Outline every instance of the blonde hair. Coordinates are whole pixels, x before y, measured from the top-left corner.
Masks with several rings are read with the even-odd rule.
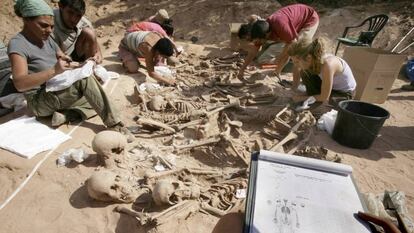
[[[289,56],[295,56],[300,58],[304,60],[306,59],[308,55],[310,55],[312,59],[311,66],[309,70],[310,71],[315,74],[319,74],[323,63],[322,56],[324,55],[325,51],[325,43],[326,45],[325,39],[321,38],[317,38],[311,42],[307,40],[302,40],[297,42],[293,42],[289,47],[288,52]]]

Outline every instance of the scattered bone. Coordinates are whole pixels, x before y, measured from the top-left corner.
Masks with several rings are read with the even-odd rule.
[[[161,122],[155,120],[142,118],[139,118],[137,121],[138,124],[145,125],[155,126],[161,128],[165,129],[173,133],[177,132],[171,127]]]
[[[204,121],[206,120],[202,119],[198,119],[196,120],[195,120],[185,123],[175,126],[174,127],[176,131],[179,131],[183,129],[191,126],[200,124]]]
[[[193,120],[200,117],[200,116],[205,115],[205,111],[203,110],[193,110],[193,111],[186,113],[177,114],[175,113],[170,113],[154,114],[154,112],[148,113],[139,113],[139,116],[145,118],[150,118],[154,120],[166,123],[170,123],[180,121],[178,122]]]
[[[196,147],[205,146],[203,145],[213,144],[219,142],[221,140],[218,136],[217,138],[213,137],[200,141],[194,142],[188,145],[174,145],[174,149],[176,150],[191,149]]]
[[[237,98],[233,98],[235,97],[228,96],[229,102],[230,102],[229,104],[215,109],[209,112],[208,111],[206,115],[209,116],[219,112],[228,108],[236,107],[240,107],[240,100]]]
[[[283,150],[282,146],[288,142],[292,140],[297,138],[298,136],[296,133],[296,132],[299,128],[308,118],[307,117],[303,117],[300,121],[293,126],[290,131],[283,140],[282,140],[270,148],[269,150],[274,151],[279,151],[282,149]],[[284,152],[285,151],[280,151],[282,152]]]
[[[117,206],[115,209],[115,211],[129,215],[136,218],[140,223],[142,225],[143,225],[147,224],[150,219],[151,216],[148,213],[138,212],[134,210],[130,209],[126,207],[121,206]]]
[[[157,179],[159,179],[163,177],[174,175],[176,175],[182,172],[184,170],[182,169],[174,169],[176,170],[172,170],[160,172],[156,172],[146,171],[145,175],[144,176],[145,179],[147,184],[150,184]]]
[[[218,217],[225,216],[223,215],[227,214],[227,212],[217,208],[211,206],[207,203],[206,202],[202,202],[201,204],[201,208],[209,213],[214,215]]]
[[[287,154],[293,154],[299,149],[305,145],[309,140],[312,134],[313,134],[313,130],[311,128],[307,133],[305,137],[292,148],[289,150]]]
[[[323,147],[319,146],[306,146],[304,149],[296,151],[296,153],[294,154],[306,157],[313,158],[330,161],[335,162],[341,162],[341,157],[329,150]]]
[[[135,85],[134,90],[134,95],[138,96],[139,98],[139,102],[141,102],[143,107],[143,109],[145,112],[148,111],[148,110],[146,105],[147,99],[144,93],[141,92],[139,87],[136,83]]]
[[[231,149],[236,153],[236,154],[245,164],[246,165],[248,166],[250,163],[250,161],[240,152],[239,152],[233,143],[231,139],[226,141],[230,144]]]
[[[161,156],[153,156],[154,159],[158,161],[164,166],[170,169],[170,170],[173,169],[174,165],[170,162]]]
[[[151,222],[152,222],[156,225],[160,225],[172,220],[176,221],[180,219],[189,217],[192,214],[200,210],[199,204],[197,201],[185,200],[163,211],[162,212],[151,216]]]
[[[106,168],[114,168],[120,164],[125,162],[126,156],[126,152],[127,140],[125,136],[120,133],[115,131],[111,131],[107,130],[108,131],[103,131],[97,134],[94,138],[92,142],[92,147],[93,151],[97,153],[99,160],[101,160]]]

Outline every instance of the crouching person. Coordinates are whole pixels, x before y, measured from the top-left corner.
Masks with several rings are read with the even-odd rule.
[[[317,103],[314,106],[336,107],[339,102],[343,100],[352,99],[356,84],[352,71],[346,61],[334,55],[325,53],[324,45],[325,43],[323,39],[317,37],[313,42],[305,41],[294,43],[293,42],[289,48],[288,53],[291,57],[294,63],[299,69],[293,72],[293,89],[296,90],[301,82],[306,88],[306,95],[294,95],[294,101],[303,101],[312,96],[315,98]],[[330,108],[321,108],[317,115],[326,112]]]
[[[145,31],[135,31],[126,34],[122,40],[119,46],[119,56],[122,61],[123,65],[127,70],[129,72],[134,73],[138,72],[138,69],[140,65],[138,58],[145,58],[145,63],[146,69],[150,77],[151,77],[160,82],[171,85],[175,85],[175,80],[171,78],[165,77],[155,72],[154,68],[157,63],[162,63],[163,59],[170,57],[174,54],[174,46],[170,39],[165,37],[160,34],[155,32]]]
[[[66,122],[68,118],[75,115],[79,117],[83,120],[97,114],[100,116],[106,126],[127,135],[129,141],[133,141],[133,136],[123,125],[116,110],[101,86],[94,76],[89,77],[75,82],[68,88],[60,91],[52,92],[46,92],[45,83],[50,79],[66,70],[71,69],[70,58],[64,54],[50,36],[53,30],[54,22],[52,9],[42,0],[17,0],[15,4],[15,13],[19,16],[23,18],[23,28],[21,32],[16,35],[10,40],[8,48],[8,54],[11,62],[13,79],[14,84],[17,90],[24,93],[28,107],[37,117],[43,117],[52,116],[52,125],[57,126]]]

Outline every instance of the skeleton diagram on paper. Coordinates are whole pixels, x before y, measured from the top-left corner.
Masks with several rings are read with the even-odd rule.
[[[275,212],[273,220],[276,225],[276,229],[278,233],[294,233],[296,229],[299,229],[300,227],[297,204],[295,202],[289,201],[286,199],[280,200],[282,199],[278,199],[277,201],[276,199],[276,205]],[[303,204],[302,207],[304,207]]]

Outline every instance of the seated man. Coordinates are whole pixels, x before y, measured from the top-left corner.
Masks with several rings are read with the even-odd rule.
[[[59,8],[54,10],[54,25],[55,23],[53,34],[51,35],[54,40],[59,46],[63,53],[71,57],[75,61],[82,62],[89,58],[93,58],[98,63],[102,63],[102,55],[92,24],[87,18],[83,16],[85,13],[85,4],[84,0],[59,0]]]
[[[57,126],[66,122],[69,115],[75,113],[85,119],[89,117],[93,114],[98,114],[107,127],[127,135],[129,143],[135,138],[123,124],[112,102],[108,97],[102,87],[93,75],[77,81],[67,88],[63,90],[51,92],[47,92],[45,83],[50,79],[66,70],[71,69],[72,65],[69,57],[64,54],[50,36],[53,30],[54,22],[52,9],[42,0],[17,0],[14,7],[17,15],[23,18],[23,29],[9,41],[8,52],[11,64],[14,85],[19,92],[23,92],[26,100],[28,109],[31,110],[36,117],[45,117],[52,116],[52,125]]]
[[[174,51],[174,45],[169,38],[164,37],[160,34],[155,32],[143,31],[134,31],[136,32],[127,33],[121,41],[119,48],[119,56],[122,61],[123,65],[127,70],[129,72],[133,73],[137,72],[140,64],[138,58],[145,58],[145,62],[148,73],[151,77],[158,81],[171,85],[175,84],[175,80],[170,78],[165,77],[155,72],[154,68],[157,63],[161,61],[161,59],[169,57],[173,55]]]

